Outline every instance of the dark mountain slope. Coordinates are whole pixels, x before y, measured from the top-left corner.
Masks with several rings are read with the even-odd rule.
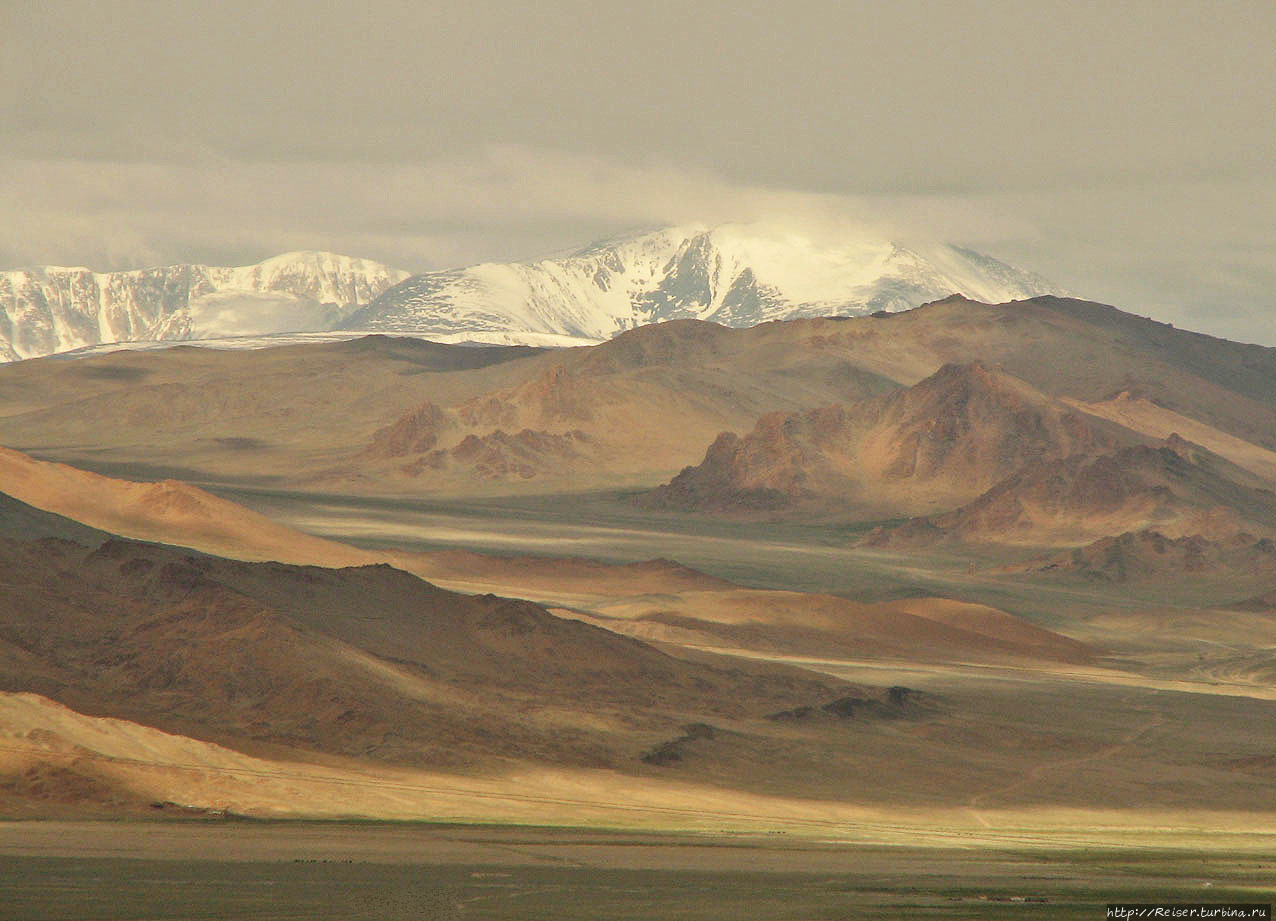
[[[110,540],[94,551],[61,539],[29,542],[0,541],[0,690],[42,693],[87,714],[116,716],[237,747],[259,744],[406,763],[458,767],[506,761],[625,767],[657,737],[691,721],[748,720],[788,706],[813,704],[844,696],[852,686],[780,668],[694,664],[596,627],[555,617],[538,605],[513,599],[452,594],[385,565],[344,569],[242,563],[121,540]]]

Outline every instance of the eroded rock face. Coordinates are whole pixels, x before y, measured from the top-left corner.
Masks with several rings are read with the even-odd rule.
[[[438,443],[441,434],[453,425],[452,421],[446,412],[432,402],[427,401],[416,409],[376,432],[366,452],[370,456],[380,458],[391,458],[423,453],[432,450]]]

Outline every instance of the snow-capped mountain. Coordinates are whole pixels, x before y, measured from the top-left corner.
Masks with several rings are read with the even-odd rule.
[[[35,357],[101,343],[143,340],[183,340],[330,329],[410,273],[371,261],[322,252],[295,252],[239,268],[189,264],[100,274],[89,269],[49,266],[0,273],[0,361]]]
[[[601,242],[565,256],[515,263],[491,263],[414,275],[367,260],[316,252],[288,253],[251,266],[229,268],[189,264],[114,273],[50,266],[0,273],[0,362],[114,343],[161,344],[195,339],[228,347],[259,347],[289,340],[286,334],[387,332],[458,342],[562,346],[598,342],[636,326],[678,318],[697,318],[740,327],[777,319],[903,310],[956,293],[994,303],[1044,294],[1068,293],[1043,278],[952,244],[904,245],[862,235],[816,236],[760,225],[694,226],[661,229]]]
[[[994,303],[1065,291],[1043,278],[968,249],[949,244],[910,246],[859,236],[819,238],[758,225],[668,228],[595,244],[564,257],[505,264],[490,263],[416,275],[386,291],[342,322],[341,328],[410,334],[451,341],[485,338],[497,330],[506,336],[551,335],[598,342],[632,327],[677,318],[697,318],[736,327],[795,317],[863,314],[906,309],[956,293]]]

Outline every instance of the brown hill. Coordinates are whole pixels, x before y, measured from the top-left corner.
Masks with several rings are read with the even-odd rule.
[[[1172,538],[1149,529],[1104,538],[1064,554],[1036,558],[1025,563],[1002,568],[1003,572],[1022,572],[1032,575],[1062,575],[1075,576],[1087,581],[1118,582],[1164,579],[1174,580],[1195,575],[1221,576],[1230,573],[1252,577],[1264,572],[1276,575],[1276,542],[1269,538],[1256,538],[1251,534],[1238,533],[1224,540],[1209,540],[1199,535]]]
[[[643,639],[723,649],[741,649],[768,654],[858,659],[879,657],[930,662],[989,662],[1008,661],[1089,662],[1099,653],[1094,647],[1042,628],[994,608],[942,598],[917,598],[875,603],[856,602],[833,595],[739,588],[733,586],[714,590],[628,598],[598,606],[599,615],[589,621]]]
[[[24,364],[0,368],[0,438],[49,456],[125,475],[316,486],[366,492],[424,489],[444,493],[499,490],[510,484],[539,491],[634,482],[654,485],[697,455],[713,432],[749,424],[764,412],[863,396],[892,388],[893,382],[856,369],[841,356],[809,356],[802,344],[765,344],[766,360],[753,361],[754,345],[710,324],[680,321],[632,330],[599,347],[550,352],[453,347],[430,344],[404,345],[385,338],[237,353],[186,348]]]
[[[587,605],[600,599],[692,591],[707,591],[734,588],[734,584],[667,559],[655,559],[623,564],[611,564],[583,557],[551,557],[531,555],[497,556],[461,549],[416,553],[390,551],[386,557],[392,565],[467,591],[507,593],[564,603],[564,599]]]
[[[787,706],[820,704],[852,692],[872,698],[875,692],[777,667],[734,663],[730,667],[680,660],[637,641],[550,614],[537,604],[504,598],[452,594],[385,565],[336,570],[231,561],[121,540],[109,541],[94,551],[59,539],[33,542],[0,541],[0,567],[7,585],[0,602],[0,690],[37,692],[87,714],[119,717],[210,741],[274,746],[408,763],[461,766],[501,760],[626,767],[657,739],[690,721],[745,722]]]
[[[219,352],[194,348],[17,363],[0,368],[0,441],[52,457],[136,476],[317,486],[360,492],[432,491],[450,493],[654,486],[700,458],[718,431],[746,431],[764,414],[853,402],[923,380],[947,363],[993,362],[1045,395],[1099,405],[1125,392],[1238,441],[1276,452],[1276,352],[1180,331],[1100,305],[1051,297],[994,306],[953,298],[902,314],[881,317],[792,321],[733,331],[687,320],[633,330],[599,346],[554,352],[451,347],[382,338],[247,352]],[[496,463],[454,460],[450,452],[470,436],[481,440],[501,431],[505,441],[527,433],[518,458],[503,444]],[[578,430],[590,440],[573,446],[576,457],[543,448]],[[431,466],[429,454],[448,451],[445,461]]]
[[[62,464],[41,461],[0,446],[0,492],[30,505],[107,532],[137,539],[176,544],[250,560],[274,560],[322,565],[348,565],[380,561],[379,557],[351,547],[308,535],[277,523],[242,506],[180,481],[136,482],[102,476]]]
[[[1076,455],[1059,460],[1033,463],[995,485],[977,499],[946,514],[875,530],[866,540],[874,545],[905,545],[946,540],[1049,546],[1087,543],[1114,534],[1151,529],[1170,537],[1201,536],[1209,540],[1221,540],[1252,532],[1264,537],[1276,534],[1276,495],[1251,475],[1203,449],[1175,437],[1158,447],[1139,444],[1095,457]]]
[[[891,382],[845,369],[833,376],[821,361],[804,368],[789,357],[775,357],[759,368],[737,363],[741,352],[728,329],[693,321],[677,321],[630,331],[599,347],[574,350],[528,368],[529,376],[515,385],[480,393],[444,408],[428,401],[376,431],[363,455],[381,475],[408,476],[426,488],[458,491],[476,483],[536,482],[542,487],[600,481],[612,486],[617,478],[647,477],[651,471],[674,468],[701,447],[699,433],[719,429],[727,420],[752,421],[758,411],[776,407],[796,408],[801,400],[835,395],[857,397],[891,388]],[[396,458],[393,468],[376,462]]]
[[[1105,305],[1075,299],[1045,296],[998,305],[987,305],[956,296],[910,311],[881,318],[867,318],[807,332],[809,343],[819,349],[853,355],[858,366],[906,384],[915,383],[945,363],[993,362],[1045,394],[1100,403],[1126,392],[1270,450],[1276,450],[1276,348],[1237,343],[1179,329]]]
[[[453,423],[448,414],[432,402],[427,401],[374,433],[365,453],[368,457],[385,459],[424,454],[434,449]]]
[[[726,510],[852,508],[865,517],[886,517],[945,507],[972,499],[998,481],[1030,463],[1109,450],[1121,442],[1122,430],[1051,399],[1001,370],[977,364],[946,366],[912,387],[845,407],[832,407],[790,415],[774,414],[763,417],[747,436],[719,435],[699,466],[688,468],[649,497],[657,506],[721,511]]]

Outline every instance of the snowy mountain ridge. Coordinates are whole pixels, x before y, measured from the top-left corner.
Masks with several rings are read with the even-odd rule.
[[[105,343],[141,340],[187,340],[223,336],[330,329],[355,310],[410,274],[369,260],[320,252],[286,253],[253,265],[232,267],[186,264],[117,272],[98,272],[82,267],[47,266],[0,272],[0,361],[20,360]]]
[[[909,247],[859,234],[823,239],[760,225],[688,226],[667,228],[597,243],[563,257],[516,263],[490,263],[417,275],[394,286],[341,323],[346,328],[427,336],[454,336],[493,330],[571,336],[586,341],[602,341],[628,328],[671,319],[694,318],[737,327],[796,317],[863,314],[906,309],[959,292],[977,300],[1000,302],[1065,291],[1047,280],[968,249],[948,244]]]
[[[591,344],[644,324],[690,317],[740,327],[781,319],[905,310],[955,293],[992,303],[1067,292],[1041,277],[953,244],[903,245],[863,233],[813,234],[762,224],[692,225],[641,232],[595,243],[565,255],[522,262],[481,264],[414,275],[368,260],[317,252],[287,253],[250,266],[222,267],[192,264],[110,273],[56,266],[0,272],[0,362],[127,342],[155,347],[167,342],[198,340],[233,347],[283,342],[289,335],[389,333],[453,342],[552,345]]]

